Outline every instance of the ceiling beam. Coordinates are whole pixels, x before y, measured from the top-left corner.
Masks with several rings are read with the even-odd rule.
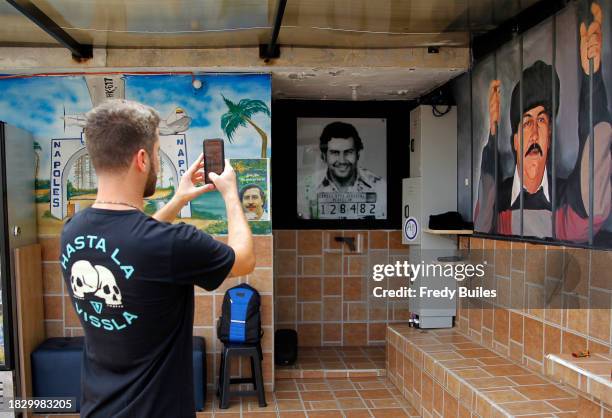
[[[260,58],[263,58],[265,62],[269,62],[270,59],[280,57],[280,48],[277,41],[281,26],[287,1],[288,0],[278,0],[276,13],[275,16],[275,21],[270,40],[267,45],[262,43],[260,46]]]
[[[29,0],[5,0],[14,7],[26,17],[38,26],[57,41],[63,46],[71,51],[73,58],[80,60],[88,59],[93,57],[93,50],[92,45],[85,45],[78,42],[65,31],[55,22]]]

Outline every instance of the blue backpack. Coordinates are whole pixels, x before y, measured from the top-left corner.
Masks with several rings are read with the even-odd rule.
[[[223,299],[221,316],[219,319],[217,327],[217,335],[220,340],[225,343],[239,343],[254,344],[259,343],[263,334],[261,327],[261,317],[260,312],[261,298],[259,292],[248,284],[241,284],[227,290]]]

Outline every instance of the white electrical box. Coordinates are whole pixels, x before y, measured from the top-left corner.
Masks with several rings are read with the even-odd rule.
[[[415,264],[444,264],[444,257],[456,256],[457,251],[457,240],[455,235],[445,235],[428,232],[429,216],[457,210],[457,130],[456,107],[451,107],[447,114],[438,117],[434,116],[431,106],[422,105],[413,110],[410,115],[410,178],[403,179],[403,220],[402,243],[410,245],[410,263]],[[410,311],[418,316],[419,326],[423,328],[440,328],[451,327],[456,313],[456,299],[417,297],[410,300]],[[420,287],[431,289],[456,289],[456,282],[454,278],[436,277],[420,277],[410,285],[419,292]]]

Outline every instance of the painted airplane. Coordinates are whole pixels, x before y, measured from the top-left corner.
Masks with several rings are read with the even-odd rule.
[[[105,75],[103,76],[85,76],[86,83],[88,88],[93,108],[107,99],[114,98],[122,99],[125,98],[125,83],[123,78],[119,75]],[[179,107],[175,107],[166,118],[160,121],[159,130],[160,135],[172,135],[184,132],[189,129],[192,120],[183,109]],[[64,113],[62,118],[64,121],[64,130],[69,126],[75,126],[84,127],[86,122],[85,114],[66,114],[64,107]]]

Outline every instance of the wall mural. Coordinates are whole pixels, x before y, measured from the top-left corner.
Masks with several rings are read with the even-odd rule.
[[[473,196],[473,211],[475,230],[482,233],[547,239],[612,248],[612,113],[609,106],[612,89],[612,50],[610,30],[612,13],[611,0],[583,1],[569,5],[560,13],[505,45],[477,64],[471,74],[472,82]],[[464,83],[455,90],[469,96],[468,83]]]
[[[160,113],[160,171],[155,195],[145,200],[145,212],[152,214],[170,200],[182,174],[202,151],[202,140],[222,137],[225,141],[225,155],[236,170],[245,212],[255,234],[271,234],[269,165],[270,149],[270,112],[271,88],[269,75],[208,74],[204,75],[152,74],[97,74],[77,76],[0,77],[0,119],[32,133],[35,137],[36,189],[39,234],[59,234],[66,218],[94,203],[96,192],[96,174],[86,151],[83,130],[86,112],[107,98],[124,98],[150,105]],[[203,194],[180,211],[180,221],[190,223],[212,234],[227,234],[225,204],[217,191]]]

